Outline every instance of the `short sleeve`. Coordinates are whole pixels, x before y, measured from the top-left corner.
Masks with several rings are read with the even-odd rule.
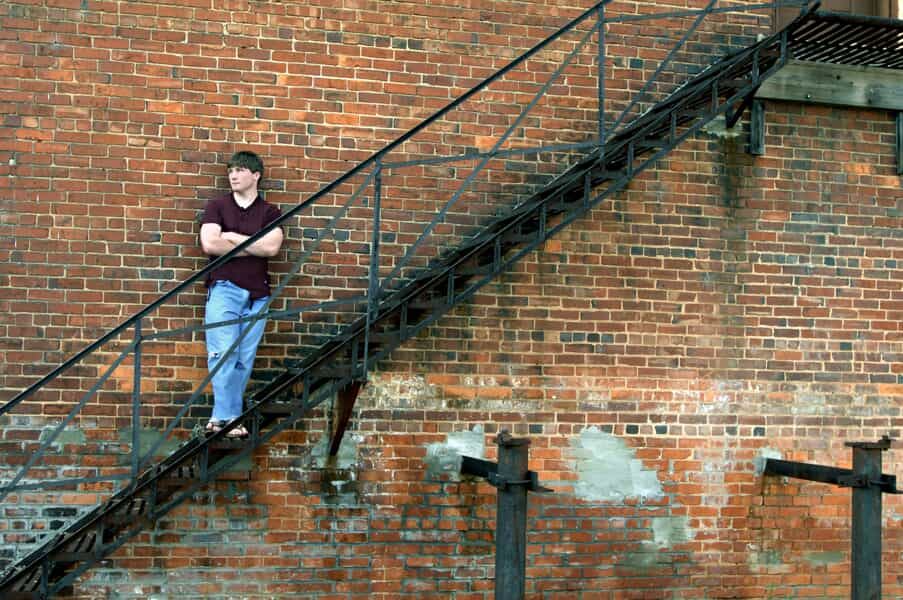
[[[282,215],[281,209],[277,206],[272,204],[268,204],[268,209],[266,219],[266,223],[267,225],[271,223]]]
[[[215,199],[208,202],[202,215],[201,224],[212,223],[222,226],[223,222],[222,212],[220,208],[220,203]]]

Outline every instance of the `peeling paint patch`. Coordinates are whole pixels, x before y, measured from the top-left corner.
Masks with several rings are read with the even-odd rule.
[[[653,568],[657,566],[667,564],[669,558],[665,555],[662,555],[656,552],[630,552],[615,557],[616,562],[620,566],[643,571]]]
[[[624,441],[595,427],[591,427],[582,431],[579,438],[571,440],[578,478],[574,487],[575,495],[581,499],[591,501],[622,501],[626,498],[655,499],[663,497],[663,490],[655,472],[644,468],[642,462],[635,458],[635,451],[627,446]]]
[[[457,477],[460,471],[461,457],[466,456],[481,458],[485,456],[485,437],[482,425],[477,425],[471,431],[453,432],[449,433],[446,442],[430,444],[427,448],[426,456],[424,460],[426,464],[428,477],[435,478],[441,475],[453,474]]]
[[[139,432],[139,451],[142,457],[162,438],[162,432],[150,429],[141,429]],[[163,440],[155,454],[156,458],[162,458],[170,455],[178,449],[182,442],[179,440],[171,438]],[[130,448],[132,441],[132,428],[119,429],[119,439],[123,447]]]

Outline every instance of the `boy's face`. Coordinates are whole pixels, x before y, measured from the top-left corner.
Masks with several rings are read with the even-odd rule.
[[[228,169],[228,175],[230,186],[233,192],[246,193],[256,190],[257,184],[260,178],[260,173],[250,171],[247,167],[235,166]]]

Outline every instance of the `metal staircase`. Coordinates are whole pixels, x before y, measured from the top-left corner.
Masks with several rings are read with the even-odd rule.
[[[599,139],[582,158],[459,247],[446,254],[394,291],[381,290],[373,278],[361,314],[336,336],[258,389],[238,422],[247,425],[251,437],[237,442],[226,437],[229,427],[213,435],[196,435],[159,463],[144,467],[145,460],[135,457],[132,479],[118,492],[5,571],[0,582],[0,598],[46,598],[71,587],[77,578],[197,491],[328,400],[336,398],[330,451],[335,452],[350,418],[355,398],[370,369],[395,349],[461,303],[512,264],[627,185],[637,175],[716,117],[724,114],[730,126],[737,122],[761,83],[790,59],[796,33],[819,24],[813,7],[785,29],[712,65],[621,129],[608,136],[601,125]],[[599,3],[555,35],[591,17],[599,17],[593,31],[601,31],[606,1]],[[0,416],[25,400],[55,376],[55,371],[2,407]],[[132,349],[139,346],[142,312],[118,328],[135,327],[138,332]],[[349,172],[350,176],[380,161],[379,153]],[[713,0],[705,11],[697,11],[700,20],[717,9]],[[206,269],[171,292],[176,293],[203,274]],[[326,188],[331,189],[345,181],[341,178]],[[96,343],[74,358],[95,350]],[[394,144],[416,133],[417,127]],[[5,491],[15,490],[16,479]]]

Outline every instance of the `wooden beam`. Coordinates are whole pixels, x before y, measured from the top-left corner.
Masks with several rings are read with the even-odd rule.
[[[787,65],[764,82],[756,94],[756,99],[793,101],[841,106],[886,109],[898,111],[903,110],[903,70],[798,61],[790,61]]]

